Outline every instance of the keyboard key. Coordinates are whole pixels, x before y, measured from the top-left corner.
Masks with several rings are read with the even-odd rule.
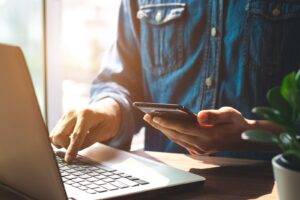
[[[86,192],[90,194],[96,194],[97,192],[95,190],[91,189],[87,189]]]
[[[77,188],[84,191],[88,189],[89,188],[85,186],[81,186],[79,187]]]
[[[86,174],[83,175],[79,177],[83,179],[88,179],[92,177]]]
[[[82,165],[78,166],[77,165],[77,170],[82,171],[87,170],[88,166]]]
[[[74,169],[67,169],[66,171],[70,173],[73,173],[77,171]]]
[[[98,173],[103,173],[107,171],[104,171],[106,170],[100,169],[99,168],[94,171]]]
[[[71,174],[71,175],[66,176],[64,177],[70,180],[71,179],[75,179],[77,177],[75,176]]]
[[[82,172],[78,171],[72,174],[76,176],[80,176],[84,175]]]
[[[122,183],[131,187],[136,186],[139,184],[135,182],[125,178],[121,178],[116,180]]]
[[[95,182],[95,184],[100,185],[106,184],[106,182],[102,180],[99,180]]]
[[[108,177],[114,179],[122,178],[118,175],[114,174],[114,175]]]
[[[64,171],[70,169],[66,166],[62,166],[61,168],[60,166],[60,170]]]
[[[78,183],[73,183],[72,186],[78,188],[82,186]]]
[[[102,181],[109,182],[113,182],[115,180],[110,178],[106,178],[101,180],[104,180]]]
[[[87,188],[94,189],[99,187],[99,186],[95,184],[91,184],[86,186],[89,187]]]
[[[88,185],[89,184],[91,183],[87,181],[83,181],[78,183],[84,186]]]
[[[126,177],[130,177],[132,176],[124,173],[121,174],[119,174],[120,176],[126,178]]]
[[[134,181],[141,185],[145,185],[150,183],[149,182],[142,180],[139,179]]]
[[[78,178],[72,179],[72,181],[78,183],[84,181],[84,179],[80,178],[76,177]]]
[[[98,179],[94,177],[90,177],[92,178],[85,179],[90,182],[94,182],[98,180]]]
[[[88,175],[91,176],[95,176],[100,175],[98,173],[94,172],[89,172]]]
[[[116,190],[119,188],[115,186],[108,183],[105,184],[101,186],[104,187],[106,189],[111,191],[112,190]]]
[[[74,183],[72,180],[69,180],[65,182],[66,184],[71,185]]]
[[[107,177],[103,175],[98,175],[96,176],[95,177],[95,178],[100,179],[105,179]]]
[[[114,181],[116,182],[111,182],[111,184],[119,188],[128,188],[129,186],[125,184],[118,181]]]
[[[102,187],[98,187],[100,188],[96,188],[95,191],[99,192],[97,193],[105,192],[108,190]]]
[[[62,172],[61,175],[63,177],[68,175],[70,174],[66,172]]]
[[[105,172],[101,174],[105,176],[110,176],[114,174],[110,172]]]
[[[117,171],[113,173],[119,175],[120,175],[120,176],[124,174],[125,174],[125,173],[118,171],[120,172]]]
[[[135,177],[129,176],[129,177],[125,177],[128,179],[133,181],[138,180],[140,179]]]
[[[84,174],[89,174],[90,172],[90,170],[86,168],[84,169],[80,169],[80,171]]]
[[[91,166],[93,167],[90,167],[91,171],[95,171],[99,169],[99,168],[95,166]]]

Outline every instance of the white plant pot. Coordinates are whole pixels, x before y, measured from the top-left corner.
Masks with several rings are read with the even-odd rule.
[[[289,169],[285,167],[278,163],[279,158],[283,155],[281,154],[276,156],[272,159],[272,163],[275,180],[277,185],[277,189],[279,197],[280,200],[299,200],[300,198],[300,171]]]

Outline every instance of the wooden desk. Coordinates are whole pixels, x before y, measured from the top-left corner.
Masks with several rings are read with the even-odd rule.
[[[191,156],[180,154],[154,152],[133,152],[136,154],[159,161],[166,164],[183,170],[192,172],[203,176],[207,179],[204,185],[197,191],[184,194],[176,194],[176,197],[170,197],[170,199],[194,199],[217,200],[242,200],[249,199],[272,200],[278,199],[276,188],[274,182],[271,163],[262,161],[225,158],[221,158],[201,156]]]
[[[223,158],[208,157],[202,156],[194,156],[192,157],[187,155],[170,153],[148,152],[134,152],[134,153],[166,164],[183,170],[192,172],[203,176],[207,179],[204,185],[199,188],[199,190],[191,192],[187,192],[174,195],[167,195],[161,199],[170,199],[175,200],[188,199],[221,200],[227,200],[265,199],[272,200],[278,199],[275,188],[272,172],[271,164],[267,162],[251,160],[247,160]],[[0,199],[11,199],[22,200],[18,197],[12,198],[12,194],[0,188]]]

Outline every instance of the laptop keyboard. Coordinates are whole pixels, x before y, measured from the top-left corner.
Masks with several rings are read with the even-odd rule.
[[[149,182],[143,180],[125,173],[124,173],[86,159],[84,157],[78,156],[71,164],[67,164],[64,160],[64,152],[56,152],[56,156],[62,178],[63,182],[68,185],[72,186],[86,192],[90,194],[102,193],[104,192],[122,189],[132,187],[137,187],[141,185],[149,184]]]

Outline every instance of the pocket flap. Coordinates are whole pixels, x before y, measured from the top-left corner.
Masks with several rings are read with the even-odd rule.
[[[281,1],[259,0],[250,0],[246,8],[250,13],[260,15],[267,18],[271,20],[278,20],[296,18],[300,18],[300,2],[298,1]]]
[[[149,23],[153,25],[159,25],[167,23],[182,16],[186,8],[186,4],[182,3],[166,3],[162,4],[153,4],[141,6],[138,12],[137,13],[137,18],[141,20],[142,21]]]

